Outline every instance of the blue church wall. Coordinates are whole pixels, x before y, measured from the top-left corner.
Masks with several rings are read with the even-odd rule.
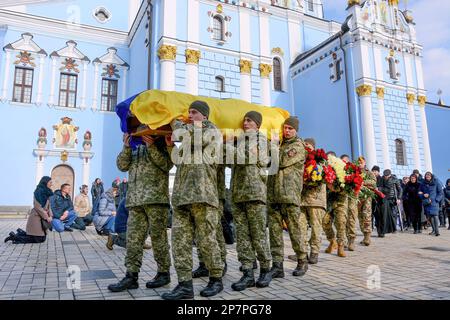
[[[424,153],[425,155],[423,140],[423,129],[420,115],[420,111],[421,107],[419,106],[417,102],[416,102],[414,107],[415,117],[415,121],[417,130],[417,134],[419,146],[419,150],[420,162],[422,165],[423,168],[425,163],[425,158]]]
[[[381,49],[382,54],[381,59],[382,61],[384,78],[385,82],[398,85],[401,86],[406,86],[406,74],[405,63],[402,54],[397,51],[395,51],[394,59],[395,59],[399,62],[396,64],[397,68],[397,72],[401,74],[400,75],[397,80],[395,80],[391,79],[389,72],[389,63],[387,59],[386,58],[390,56],[390,50],[385,48]]]
[[[128,5],[123,6],[123,1],[111,0],[91,1],[93,0],[76,0],[78,1],[66,2],[62,1],[62,2],[32,4],[26,5],[26,10],[27,14],[47,17],[70,22],[75,22],[86,25],[123,31],[128,31],[129,12]],[[110,20],[105,23],[101,23],[94,17],[94,13],[97,7],[104,7],[110,12],[111,16]]]
[[[240,77],[239,58],[222,53],[212,52],[201,49],[201,57],[199,63],[199,95],[218,98],[233,98],[240,99]],[[222,93],[215,90],[215,76],[222,76],[225,80],[225,92]]]
[[[184,47],[178,46],[177,48],[176,63],[176,68],[175,81],[176,91],[181,92],[186,92],[186,61],[185,52],[186,48]]]
[[[328,32],[314,28],[306,26],[304,26],[303,34],[304,42],[304,50],[306,51],[311,49],[319,44],[325,40],[330,36]]]
[[[433,172],[440,180],[441,182],[445,184],[446,180],[450,178],[450,142],[448,129],[450,121],[450,108],[426,104],[425,110],[427,118],[429,138],[432,158]]]

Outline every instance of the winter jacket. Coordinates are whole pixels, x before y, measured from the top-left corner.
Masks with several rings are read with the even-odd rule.
[[[432,177],[431,181],[424,180],[424,182],[420,184],[419,191],[420,191],[419,195],[423,201],[424,206],[425,214],[429,216],[439,216],[440,203],[444,196],[443,188],[440,182],[436,178]],[[425,198],[424,194],[428,194],[430,196],[427,198]]]
[[[52,213],[50,209],[50,204],[49,200],[43,208],[39,202],[35,197],[33,207],[29,213],[26,228],[26,234],[30,236],[45,236],[46,234],[42,227],[42,219],[46,220],[50,217],[52,217]]]
[[[91,189],[91,193],[93,200],[93,202],[97,199],[103,194],[104,190],[103,183],[99,184],[96,184],[95,181],[92,185]]]
[[[70,211],[74,209],[72,201],[70,196],[69,195],[63,196],[61,190],[57,190],[51,198],[50,196],[50,203],[51,209],[53,213],[53,218],[58,219],[60,219],[62,215],[63,215],[65,211]]]
[[[446,182],[446,185],[444,190],[445,202],[445,206],[449,208],[450,208],[450,188],[449,184],[450,180],[449,178]]]
[[[97,230],[101,231],[107,222],[109,217],[113,216],[113,213],[116,212],[115,199],[112,188],[106,192],[101,195],[100,199],[99,208],[97,212],[95,213],[93,222]]]
[[[83,218],[90,213],[92,208],[91,207],[88,195],[86,195],[82,193],[81,193],[75,197],[74,204],[74,209],[77,213],[79,217]]]
[[[399,180],[391,176],[387,179],[383,178],[381,182],[381,186],[379,188],[380,191],[385,195],[387,199],[391,200],[402,199],[402,188],[401,188]]]
[[[129,212],[125,205],[126,200],[122,199],[118,206],[117,213],[115,220],[115,225],[114,223],[116,233],[125,233],[127,230],[127,223],[129,215]]]

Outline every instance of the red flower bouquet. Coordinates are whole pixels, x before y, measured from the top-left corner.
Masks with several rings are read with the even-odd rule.
[[[326,154],[324,150],[322,149],[313,150],[309,148],[306,148],[307,153],[304,174],[304,184],[307,186],[316,187],[326,183],[332,184],[336,178],[336,175],[332,167],[328,165],[327,161],[328,159]]]

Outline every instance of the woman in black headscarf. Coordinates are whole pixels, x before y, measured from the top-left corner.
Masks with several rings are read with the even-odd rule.
[[[414,174],[410,176],[410,181],[406,185],[403,192],[403,202],[406,213],[413,225],[414,229],[414,234],[421,233],[421,219],[422,205],[422,201],[419,195],[419,190],[420,184],[418,181],[417,176]]]
[[[29,214],[26,228],[26,232],[20,229],[17,230],[17,233],[11,232],[4,242],[12,241],[14,244],[37,243],[43,243],[46,239],[46,225],[51,226],[52,216],[49,199],[53,194],[51,188],[52,184],[51,177],[45,176],[40,181],[34,193],[34,204],[32,209]]]

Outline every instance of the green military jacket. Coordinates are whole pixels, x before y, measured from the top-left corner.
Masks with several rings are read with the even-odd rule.
[[[311,187],[305,186],[303,189],[301,197],[301,206],[304,207],[319,207],[325,209],[323,210],[327,210],[327,201],[326,186],[327,185],[323,184],[321,186],[317,187]]]
[[[376,177],[371,171],[366,168],[365,167],[362,171],[363,181],[363,186],[365,186],[371,189],[376,189],[377,187],[377,181]],[[362,198],[361,194],[360,193],[359,198]]]
[[[117,158],[117,166],[120,171],[124,172],[128,172],[128,189],[126,197],[126,208],[152,204],[169,204],[169,172],[173,166],[170,156],[170,148],[165,147],[159,148],[154,144],[149,146],[141,145],[133,151],[130,147],[124,146]]]
[[[268,178],[268,201],[271,203],[292,204],[298,206],[300,206],[303,187],[303,180],[304,166],[306,155],[305,147],[303,141],[297,137],[283,141],[279,149],[279,169],[276,175],[270,175]]]
[[[232,179],[231,183],[232,195],[232,202],[237,203],[256,201],[267,202],[267,175],[266,170],[270,161],[270,158],[267,137],[258,132],[253,133],[244,133],[238,138],[237,145],[234,149],[235,161],[232,167]],[[245,138],[248,134],[256,138],[248,140]]]
[[[190,141],[183,141],[180,155],[184,158],[183,152],[189,152],[191,161],[177,164],[177,170],[174,183],[172,198],[172,203],[175,207],[192,204],[201,203],[208,204],[216,208],[219,206],[217,177],[218,175],[217,166],[218,160],[205,151],[206,148],[210,149],[212,144],[217,144],[222,141],[209,142],[208,139],[201,139],[201,146],[199,141],[195,141],[194,134],[203,134],[207,135],[208,131],[213,132],[221,137],[220,132],[212,122],[205,120],[202,124],[202,128],[195,128],[193,124],[185,124],[177,120],[174,126],[174,130],[183,129],[189,135]],[[195,147],[202,152],[200,160],[195,154]],[[195,159],[202,161],[194,162]]]
[[[217,166],[217,172],[218,190],[218,194],[219,200],[225,200],[226,198],[226,192],[225,173],[225,165],[221,164]]]

